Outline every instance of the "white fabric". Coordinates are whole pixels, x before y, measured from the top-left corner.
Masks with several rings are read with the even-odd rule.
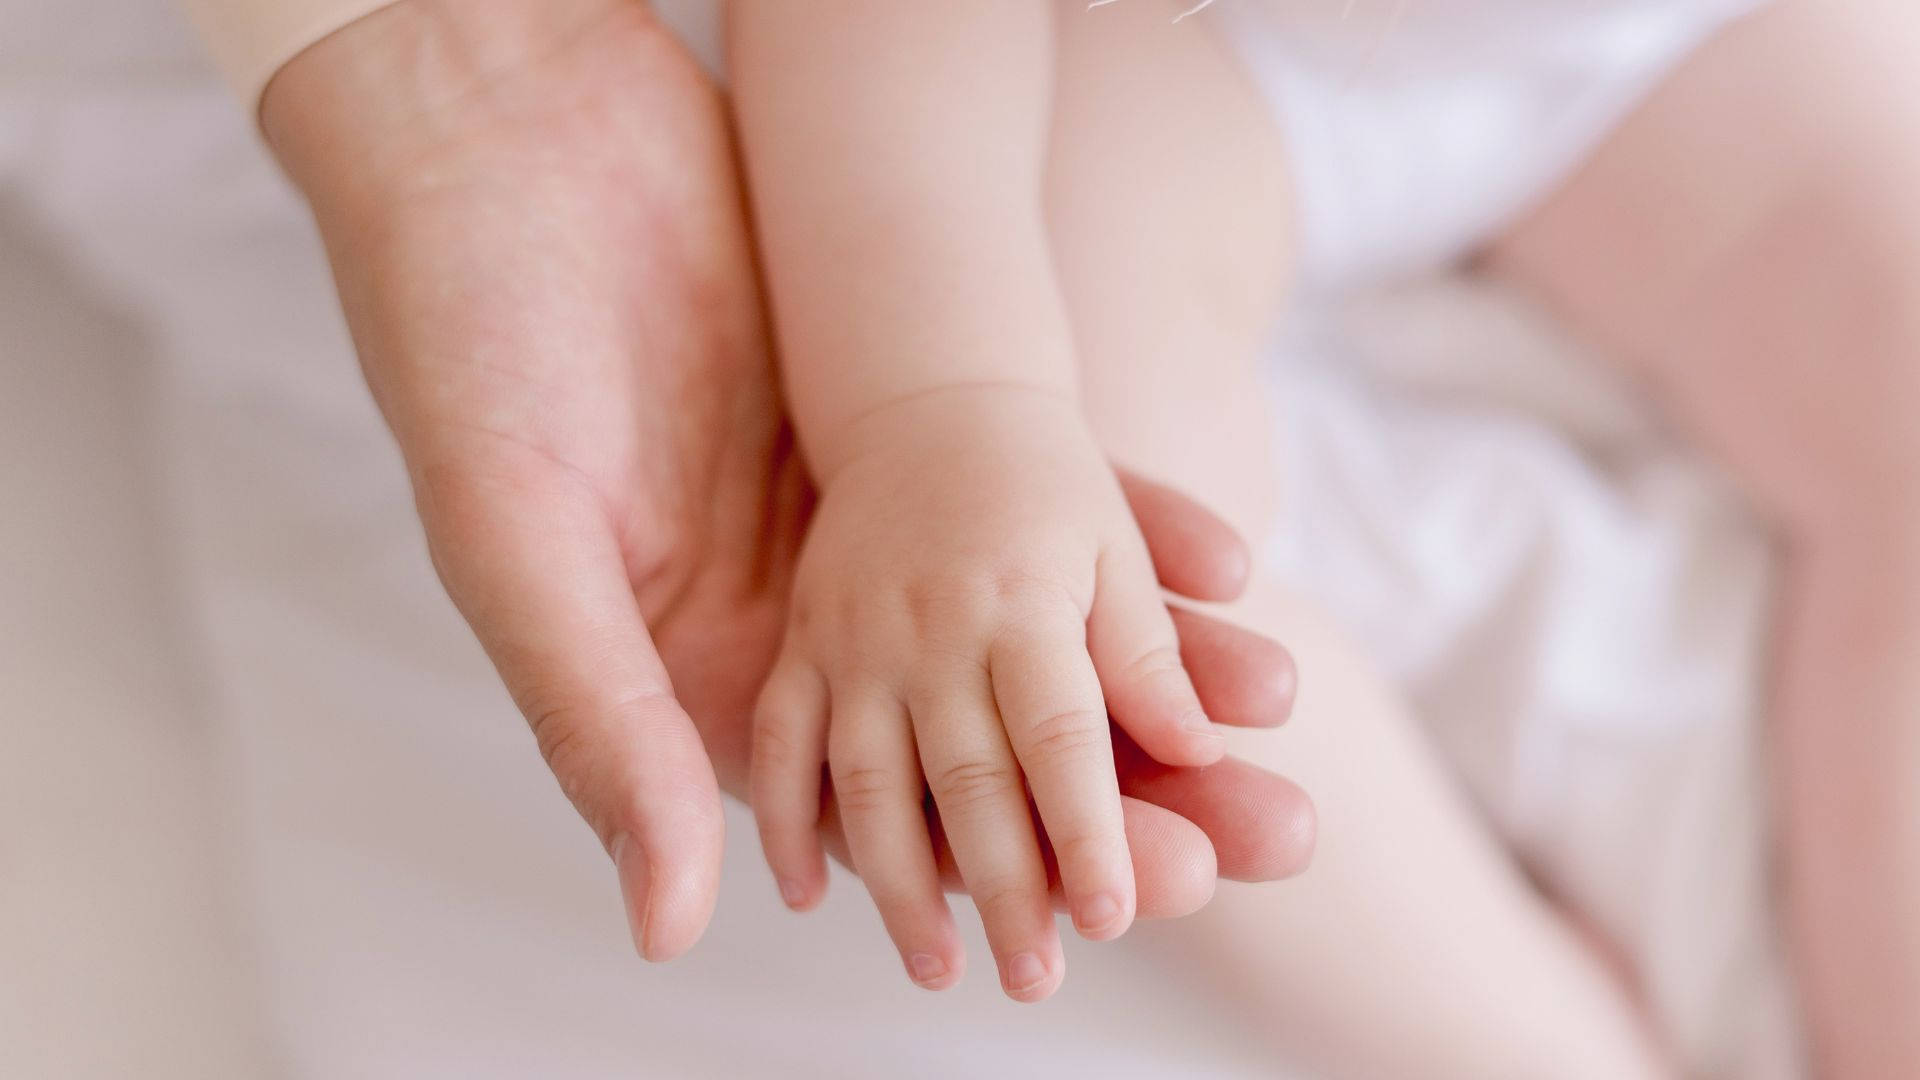
[[[1786,1080],[1801,1076],[1799,1038],[1772,908],[1758,698],[1772,562],[1768,539],[1720,476],[1671,441],[1599,361],[1513,298],[1485,285],[1440,277],[1306,312],[1271,358],[1285,530],[1267,553],[1269,567],[1333,612],[1405,688],[1476,802],[1551,893],[1572,901],[1625,950],[1692,1077]]]
[[[389,4],[395,0],[180,0],[201,32],[211,54],[226,75],[237,99],[248,108],[255,108],[268,82],[281,66],[319,39]]]
[[[1210,7],[1268,98],[1287,143],[1300,210],[1301,271],[1305,287],[1323,291],[1437,270],[1454,262],[1551,188],[1668,69],[1725,22],[1757,6],[1763,0],[1216,0]]]
[[[825,910],[800,921],[781,910],[737,812],[719,919],[693,956],[658,970],[628,960],[608,866],[552,786],[480,654],[433,583],[397,461],[359,383],[311,230],[235,108],[168,16],[133,0],[0,0],[0,406],[0,746],[0,1041],[9,1074],[211,1080],[276,1076],[384,1078],[1274,1076],[1275,1067],[1179,964],[1177,927],[1141,927],[1127,948],[1075,948],[1069,993],[1037,1011],[1001,1002],[989,977],[938,998],[908,989],[865,899],[843,878]],[[1272,557],[1351,620],[1410,685],[1483,802],[1553,883],[1587,900],[1653,971],[1656,992],[1708,1077],[1792,1078],[1789,1053],[1773,1048],[1778,990],[1753,826],[1752,656],[1765,580],[1760,538],[1704,472],[1618,404],[1601,407],[1550,336],[1519,334],[1505,305],[1445,284],[1352,312],[1284,350],[1296,528]]]

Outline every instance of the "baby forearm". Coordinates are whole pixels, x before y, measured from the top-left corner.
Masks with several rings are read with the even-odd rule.
[[[1072,393],[1076,380],[1068,321],[1054,275],[1041,199],[1052,81],[1051,15],[1047,7],[1020,0],[958,4],[902,4],[873,0],[800,5],[773,0],[737,0],[730,9],[730,43],[737,108],[793,417],[815,472],[829,476],[846,451],[845,440],[859,419],[891,404],[946,387],[1004,382]]]

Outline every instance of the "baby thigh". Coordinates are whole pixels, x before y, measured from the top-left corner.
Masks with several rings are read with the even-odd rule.
[[[1268,444],[1270,417],[1258,367],[1261,346],[1279,311],[1289,275],[1290,208],[1284,156],[1265,105],[1200,18],[1172,23],[1181,6],[1158,0],[1125,0],[1093,10],[1073,1],[1059,5],[1055,113],[1045,195],[1057,272],[1069,308],[1089,418],[1116,462],[1179,487],[1227,518],[1255,543],[1268,529],[1276,496]]]
[[[1575,178],[1491,252],[1490,266],[1542,297],[1587,337],[1606,343],[1681,430],[1713,455],[1778,530],[1782,558],[1767,704],[1787,929],[1818,1075],[1831,1078],[1912,1077],[1920,1043],[1920,837],[1913,796],[1920,776],[1920,534],[1920,213],[1912,193],[1920,188],[1920,11],[1908,0],[1784,0],[1721,36],[1657,91]]]
[[[1174,930],[1211,961],[1209,973],[1289,1059],[1313,1060],[1327,1076],[1646,1078],[1662,1074],[1630,1003],[1530,887],[1463,800],[1391,686],[1299,601],[1262,582],[1231,614],[1294,648],[1303,678],[1300,705],[1288,731],[1247,735],[1234,749],[1300,781],[1317,801],[1321,825],[1317,863],[1297,880],[1235,891]],[[1273,424],[1258,360],[1288,284],[1291,213],[1283,149],[1261,100],[1198,18],[1171,24],[1180,4],[1129,0],[1088,11],[1077,2],[1060,6],[1059,64],[1047,204],[1056,264],[1072,320],[1088,414],[1116,461],[1189,492],[1228,518],[1257,546],[1271,527],[1279,496],[1269,441]]]

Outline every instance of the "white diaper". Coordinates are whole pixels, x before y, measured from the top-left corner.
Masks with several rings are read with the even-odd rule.
[[[1270,100],[1289,147],[1299,202],[1302,281],[1319,291],[1432,270],[1461,258],[1551,189],[1658,80],[1713,32],[1765,0],[1217,0],[1207,10],[1222,25]]]
[[[1268,358],[1277,436],[1272,448],[1283,500],[1264,568],[1338,620],[1398,688],[1485,821],[1546,891],[1574,906],[1621,951],[1668,1048],[1689,1080],[1801,1080],[1804,1071],[1791,981],[1775,922],[1762,708],[1773,569],[1769,536],[1724,477],[1671,435],[1617,369],[1516,296],[1463,274],[1446,274],[1301,306]]]

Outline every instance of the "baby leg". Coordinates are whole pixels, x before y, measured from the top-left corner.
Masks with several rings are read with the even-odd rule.
[[[1821,1077],[1837,1080],[1913,1077],[1920,1053],[1920,653],[1920,205],[1920,68],[1920,10],[1908,0],[1787,0],[1724,35],[1659,91],[1570,186],[1492,252],[1492,268],[1536,290],[1588,334],[1610,344],[1679,424],[1722,461],[1779,529],[1785,561],[1772,673],[1771,735],[1782,831],[1788,924]]]
[[[1287,643],[1299,659],[1304,689],[1290,730],[1242,739],[1235,751],[1301,780],[1318,803],[1322,827],[1316,863],[1302,877],[1272,887],[1229,887],[1206,912],[1176,929],[1281,1054],[1335,1077],[1627,1079],[1663,1075],[1629,1001],[1526,882],[1455,791],[1404,709],[1378,676],[1298,601],[1263,583],[1236,610],[1246,623]],[[1169,24],[1184,3],[1129,0],[1091,11],[1063,2],[1048,211],[1094,424],[1116,459],[1187,489],[1230,517],[1257,543],[1276,500],[1257,356],[1286,284],[1289,217],[1283,155],[1266,112],[1231,60],[1195,19]]]

